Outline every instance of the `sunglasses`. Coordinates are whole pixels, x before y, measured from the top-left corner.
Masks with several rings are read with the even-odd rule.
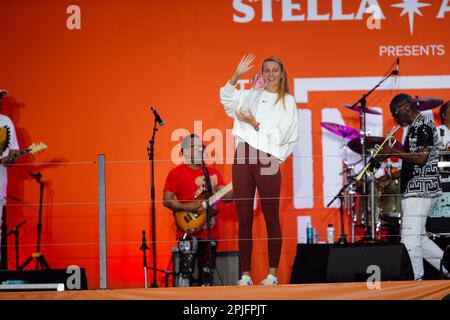
[[[392,113],[393,117],[398,117],[399,113],[405,108],[403,107],[409,106],[412,104],[408,102],[409,103],[406,103],[402,105],[399,107],[398,108],[395,112]]]

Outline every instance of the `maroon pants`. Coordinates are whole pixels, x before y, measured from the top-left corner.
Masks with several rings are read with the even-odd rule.
[[[281,235],[281,229],[279,219],[279,200],[281,185],[281,174],[278,159],[266,153],[258,151],[250,146],[246,143],[240,142],[237,147],[232,168],[233,190],[239,225],[238,242],[240,254],[240,266],[242,272],[251,271],[252,240],[253,210],[255,191],[257,187],[261,202],[261,206],[265,220],[268,237],[269,268],[277,268],[280,258],[282,242]]]

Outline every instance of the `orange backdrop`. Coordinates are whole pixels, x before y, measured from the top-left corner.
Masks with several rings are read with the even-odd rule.
[[[223,133],[232,126],[232,119],[226,117],[219,100],[219,89],[231,75],[241,56],[249,51],[255,53],[259,64],[265,56],[279,55],[286,64],[294,95],[296,90],[293,79],[340,77],[380,77],[397,56],[401,57],[401,76],[446,76],[450,74],[450,64],[447,53],[450,49],[448,1],[426,1],[430,6],[419,8],[422,15],[414,14],[412,33],[407,15],[400,16],[403,9],[394,6],[403,0],[369,1],[341,1],[343,14],[356,15],[361,6],[379,2],[385,19],[381,19],[381,29],[371,30],[365,25],[370,14],[363,13],[361,20],[336,20],[338,9],[328,0],[308,1],[154,0],[102,1],[19,1],[5,0],[0,2],[0,29],[2,33],[0,56],[0,87],[8,89],[10,94],[4,101],[3,112],[14,120],[21,148],[35,141],[44,141],[50,148],[43,154],[24,157],[10,171],[8,226],[12,227],[23,220],[28,220],[20,232],[20,256],[22,261],[35,250],[38,194],[38,185],[29,176],[30,172],[40,170],[46,183],[44,199],[42,250],[51,267],[64,268],[72,264],[86,267],[90,289],[99,287],[98,256],[97,179],[96,155],[104,153],[107,161],[107,196],[108,286],[112,288],[139,287],[143,285],[142,264],[140,247],[141,231],[150,229],[150,168],[146,149],[154,120],[149,106],[155,106],[167,124],[158,131],[156,145],[157,242],[158,268],[166,269],[174,242],[174,227],[171,214],[161,204],[163,184],[168,171],[175,166],[169,158],[177,142],[170,139],[174,130],[181,128],[194,131],[194,121],[202,121],[203,131],[216,127]],[[314,197],[314,207],[310,209],[294,209],[292,162],[302,160],[289,158],[283,167],[281,216],[284,241],[280,267],[280,282],[288,283],[295,254],[297,238],[296,217],[310,215],[320,236],[324,236],[327,223],[339,224],[338,211],[323,206],[323,169],[322,150],[321,109],[325,107],[337,108],[348,125],[358,128],[358,115],[339,106],[344,102],[354,102],[365,90],[309,92],[307,103],[298,102],[298,108],[312,110]],[[237,221],[233,205],[224,205],[221,215],[219,251],[237,250]],[[256,282],[263,280],[268,265],[265,241],[257,240],[253,258],[254,278]],[[387,112],[389,102],[398,89],[376,91],[368,101],[384,109],[384,132],[394,125]],[[380,46],[403,46],[408,45],[428,46],[429,52],[414,56],[398,51],[389,55],[380,53]],[[70,30],[66,27],[67,7],[74,4],[81,8],[81,30]],[[439,89],[421,89],[399,90],[422,96],[435,96],[448,100],[450,91],[445,85]],[[259,207],[256,211],[254,237],[262,239],[266,237],[264,221]],[[226,181],[230,181],[231,165],[215,164],[216,168],[223,172]],[[233,22],[233,17],[249,17],[250,10],[255,18],[245,23]],[[304,15],[305,21],[282,21],[289,13],[293,16]],[[314,20],[314,3],[325,20]],[[10,268],[14,268],[14,249],[9,246]],[[272,21],[261,21],[267,14],[270,3]],[[163,285],[164,274],[158,274],[158,282]]]

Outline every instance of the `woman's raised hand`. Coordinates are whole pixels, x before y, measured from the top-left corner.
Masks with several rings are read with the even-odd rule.
[[[234,86],[236,85],[240,77],[252,68],[253,68],[252,62],[254,61],[255,57],[253,54],[248,54],[243,56],[236,69],[229,82]]]
[[[251,65],[255,58],[256,57],[252,54],[248,54],[243,56],[236,69],[236,75],[240,77],[241,76],[250,70],[255,65]]]

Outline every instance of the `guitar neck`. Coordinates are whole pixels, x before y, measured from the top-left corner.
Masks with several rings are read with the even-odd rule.
[[[16,153],[16,155],[17,157],[25,155],[31,151],[31,149],[30,148],[26,148]]]
[[[29,153],[31,150],[30,148],[27,148],[22,150],[21,149],[20,154],[21,156]]]
[[[231,190],[232,190],[232,182],[231,182],[217,192],[208,199],[209,204],[212,205],[218,200],[220,199],[227,193]]]

